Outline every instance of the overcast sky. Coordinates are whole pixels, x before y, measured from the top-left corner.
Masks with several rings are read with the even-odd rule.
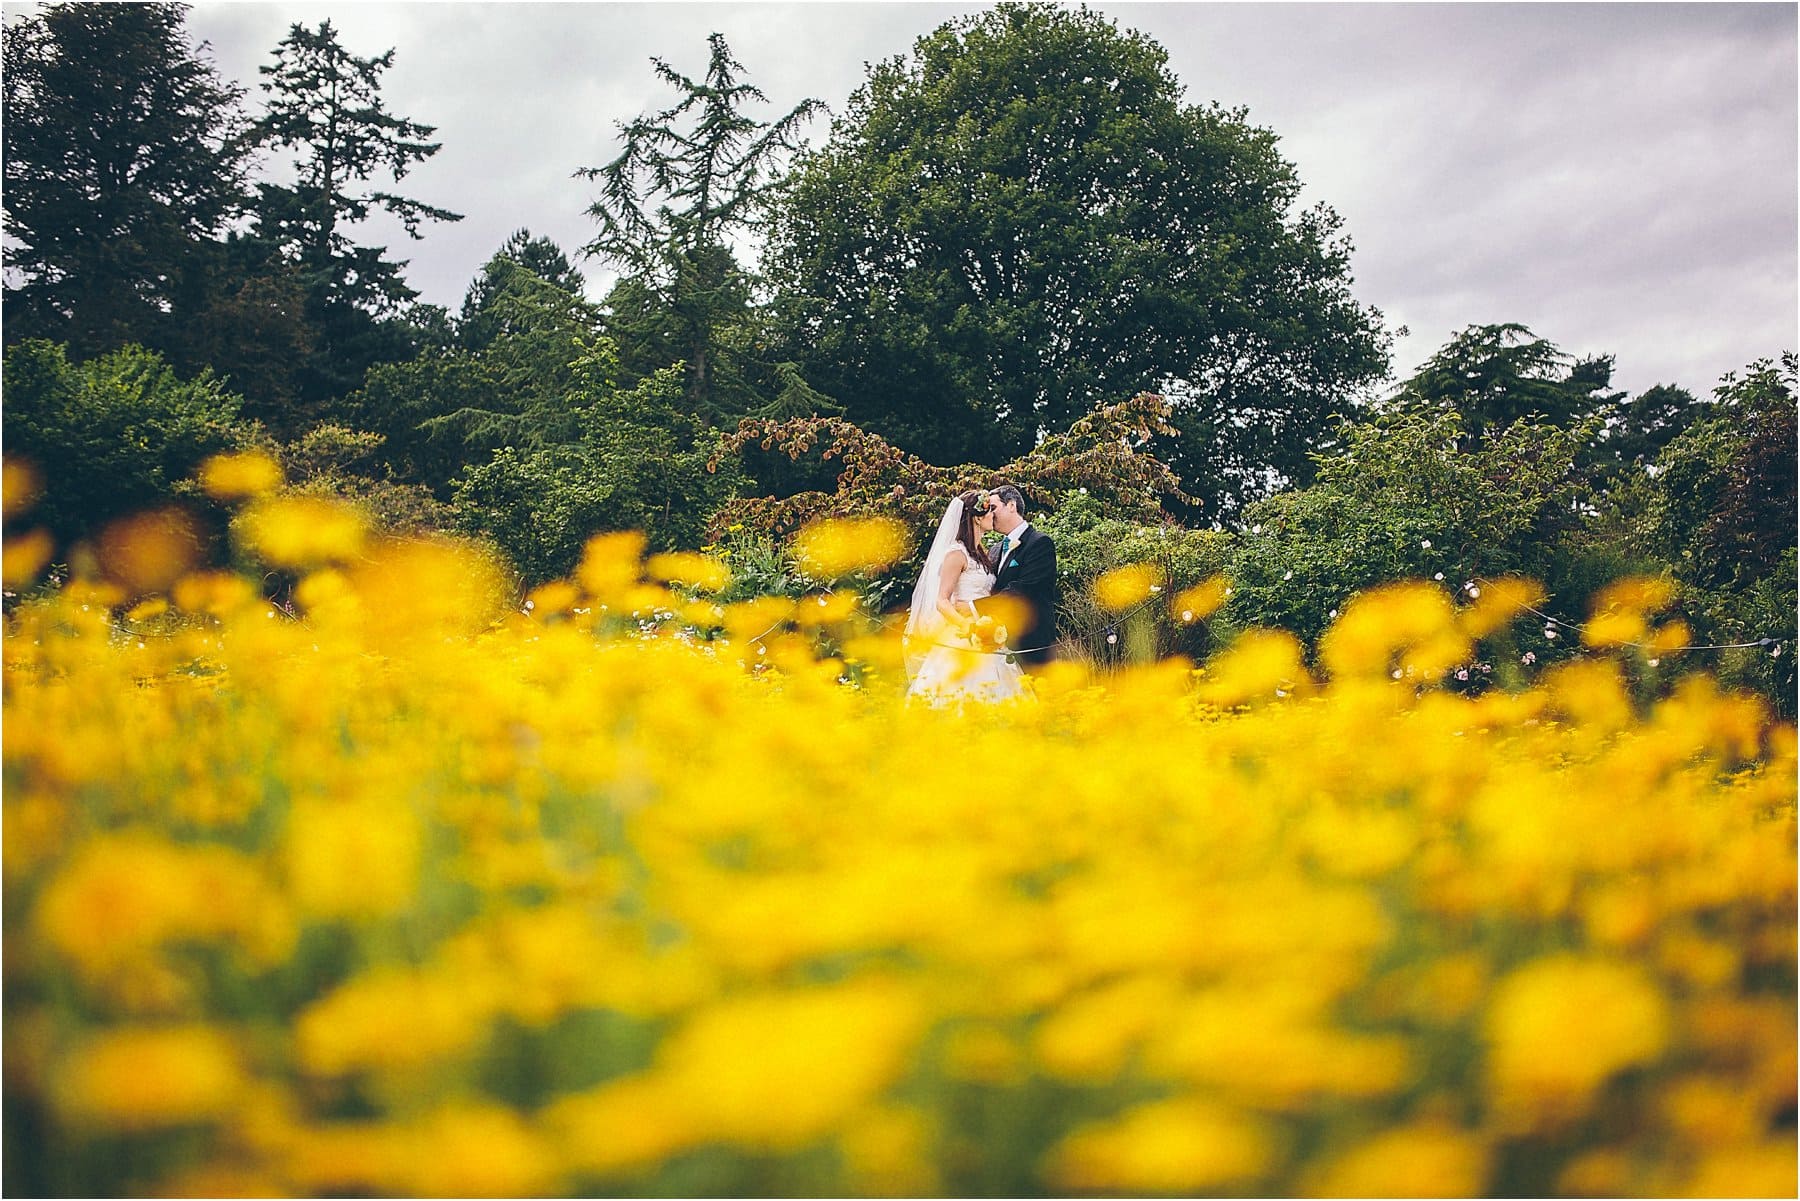
[[[1705,395],[1723,373],[1797,345],[1798,160],[1795,4],[1229,4],[1101,2],[1090,6],[1161,43],[1189,102],[1247,106],[1250,122],[1273,130],[1305,186],[1302,203],[1325,202],[1341,214],[1353,243],[1354,294],[1411,334],[1396,341],[1395,374],[1402,377],[1467,324],[1519,321],[1574,355],[1615,354],[1615,385],[1633,391],[1668,382]],[[675,94],[652,78],[653,54],[695,77],[705,71],[708,33],[719,31],[771,103],[755,115],[770,119],[810,96],[841,112],[871,62],[899,55],[942,22],[988,5],[920,3],[199,3],[188,17],[192,36],[208,40],[220,73],[251,88],[290,24],[332,20],[345,47],[362,56],[397,51],[383,88],[389,111],[435,125],[444,148],[396,190],[466,215],[411,244],[393,228],[369,228],[360,240],[388,243],[424,300],[456,308],[473,274],[513,230],[524,226],[573,252],[593,237],[592,186],[572,173],[615,157],[619,122],[668,105]],[[598,262],[580,264],[597,298],[607,277]]]

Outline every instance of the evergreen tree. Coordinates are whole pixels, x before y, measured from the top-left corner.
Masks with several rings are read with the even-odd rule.
[[[688,409],[707,420],[727,421],[756,406],[757,337],[751,313],[753,282],[729,250],[732,238],[764,228],[775,175],[784,156],[795,149],[799,127],[823,106],[809,99],[772,123],[762,123],[742,111],[749,102],[768,99],[758,88],[741,80],[742,65],[734,59],[722,35],[710,36],[710,60],[704,80],[694,81],[659,58],[652,60],[658,77],[681,93],[677,104],[622,125],[623,151],[605,167],[581,169],[576,175],[601,183],[601,196],[589,209],[602,231],[583,251],[622,267],[625,276],[609,300],[613,329],[621,347],[629,379],[645,379],[662,365],[678,360],[685,364],[683,397]]]
[[[133,341],[163,347],[191,312],[205,304],[205,279],[214,239],[242,209],[250,144],[243,138],[242,89],[223,80],[184,33],[185,5],[78,3],[51,6],[5,25],[3,51],[4,212],[7,229],[6,340],[42,337],[64,342],[84,357]]]
[[[403,326],[379,324],[417,296],[400,275],[405,263],[387,259],[385,247],[358,245],[350,229],[378,209],[399,218],[409,237],[419,239],[423,221],[457,221],[461,215],[395,193],[361,186],[381,177],[400,182],[414,165],[432,157],[441,145],[427,140],[436,128],[386,112],[381,97],[381,74],[393,65],[394,50],[367,59],[349,53],[328,19],[313,30],[297,23],[274,51],[275,62],[262,67],[268,109],[254,127],[261,145],[296,150],[294,185],[258,184],[255,234],[286,262],[297,265],[307,289],[309,314],[321,330],[320,346],[304,374],[302,394],[315,407],[355,386],[370,363],[404,356],[412,348]]]

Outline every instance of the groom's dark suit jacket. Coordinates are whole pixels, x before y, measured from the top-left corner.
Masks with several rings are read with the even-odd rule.
[[[1049,661],[1056,636],[1056,613],[1058,597],[1056,556],[1053,539],[1032,525],[1027,525],[1019,543],[1000,568],[986,612],[1007,622],[1009,626],[1008,646],[1016,650],[1019,662],[1029,668]],[[1016,614],[1019,600],[1029,607],[1025,614]]]

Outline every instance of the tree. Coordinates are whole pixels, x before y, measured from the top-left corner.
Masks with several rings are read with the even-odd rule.
[[[1794,545],[1797,516],[1795,408],[1797,359],[1790,353],[1778,363],[1764,359],[1752,364],[1743,376],[1730,372],[1715,389],[1712,410],[1664,448],[1657,460],[1656,497],[1651,506],[1652,535],[1659,551],[1679,566],[1682,577],[1707,587],[1741,587],[1774,571],[1783,551]]]
[[[427,485],[447,501],[463,468],[484,463],[505,444],[529,450],[581,438],[579,411],[614,390],[618,373],[613,345],[601,332],[600,310],[578,292],[579,280],[554,244],[520,230],[484,266],[470,287],[450,342],[402,361],[375,365],[344,407],[355,426],[383,435],[382,457],[399,478]]]
[[[522,228],[514,232],[485,265],[466,291],[458,322],[458,341],[470,350],[483,349],[511,327],[508,309],[519,301],[524,291],[543,297],[562,296],[571,301],[583,303],[585,280],[560,248],[550,238],[532,237],[528,229]],[[541,291],[539,284],[560,290],[558,294]]]
[[[1160,46],[1089,11],[1009,3],[938,28],[904,57],[874,65],[822,149],[800,159],[767,258],[786,355],[858,422],[933,460],[997,463],[1028,451],[1045,431],[1063,427],[1098,404],[1146,390],[1168,393],[1180,436],[1163,447],[1206,517],[1223,517],[1283,479],[1309,476],[1308,451],[1332,414],[1385,372],[1387,340],[1376,313],[1348,295],[1348,251],[1337,216],[1323,206],[1295,214],[1299,182],[1269,131],[1247,125],[1243,109],[1186,106]]]
[[[1656,385],[1628,401],[1622,399],[1603,412],[1606,420],[1600,439],[1593,448],[1596,462],[1611,477],[1616,479],[1629,470],[1641,471],[1654,462],[1662,448],[1688,428],[1706,409],[1691,392],[1678,386]]]
[[[1453,411],[1413,411],[1346,426],[1340,451],[1321,460],[1316,480],[1309,487],[1283,492],[1249,507],[1229,571],[1236,591],[1226,614],[1236,626],[1277,626],[1314,641],[1353,593],[1376,584],[1437,577],[1451,591],[1485,578],[1517,573],[1543,581],[1556,544],[1578,524],[1582,474],[1576,464],[1588,429],[1565,429],[1521,419],[1467,450],[1460,416]],[[1560,597],[1559,604],[1579,604],[1582,598]]]
[[[609,304],[628,347],[627,368],[638,377],[677,359],[685,363],[684,403],[708,420],[722,420],[748,408],[742,365],[750,350],[741,335],[751,300],[751,282],[729,249],[733,237],[762,230],[777,168],[795,147],[800,126],[823,106],[810,98],[771,124],[758,121],[742,111],[748,103],[768,100],[758,88],[741,80],[742,65],[734,59],[722,34],[710,35],[710,61],[703,81],[694,81],[659,58],[652,59],[657,77],[677,90],[681,98],[669,108],[622,125],[623,151],[604,167],[579,169],[576,176],[600,182],[602,194],[589,210],[602,231],[583,251],[623,267],[624,277]]]
[[[3,50],[5,263],[9,277],[22,281],[5,290],[7,342],[39,336],[67,343],[80,356],[92,355],[134,341],[162,345],[179,326],[205,246],[241,211],[250,146],[242,136],[241,89],[222,80],[184,34],[185,5],[77,3],[51,6],[6,25]]]
[[[353,243],[348,229],[379,209],[398,217],[409,237],[419,240],[422,221],[458,221],[461,215],[387,191],[358,189],[379,176],[401,181],[413,166],[433,156],[441,145],[426,141],[436,128],[387,113],[380,97],[381,74],[393,64],[394,51],[363,59],[343,48],[329,19],[314,30],[296,23],[274,52],[275,63],[261,67],[268,108],[254,126],[260,145],[297,150],[294,185],[258,184],[255,231],[283,260],[298,266],[308,287],[310,313],[322,332],[320,352],[310,361],[304,394],[315,405],[356,385],[368,364],[402,352],[404,339],[382,338],[374,319],[394,313],[417,295],[401,278],[402,263],[386,259],[386,249]]]
[[[1575,360],[1519,323],[1471,325],[1455,336],[1394,393],[1384,408],[1457,412],[1461,422],[1464,447],[1479,445],[1520,419],[1534,418],[1563,429],[1598,412],[1615,409],[1626,394],[1608,393],[1613,361],[1610,356]]]
[[[589,536],[602,531],[641,530],[660,549],[692,548],[700,543],[708,515],[733,492],[736,473],[709,471],[708,457],[714,435],[681,410],[683,386],[679,373],[670,368],[628,390],[604,392],[575,415],[579,425],[576,438],[528,447],[508,445],[496,450],[488,462],[468,469],[455,488],[456,503],[467,531],[495,540],[529,580],[539,581],[571,573]]]
[[[71,362],[63,346],[42,340],[25,340],[8,349],[5,357],[7,453],[32,461],[42,473],[46,488],[37,512],[61,544],[89,535],[110,518],[132,514],[167,501],[209,454],[247,443],[253,431],[240,421],[239,402],[210,371],[183,381],[158,354],[133,345],[79,364]]]
[[[1791,351],[1778,361],[1758,360],[1741,375],[1731,372],[1717,386],[1710,411],[1669,442],[1658,455],[1646,526],[1652,548],[1670,564],[1683,588],[1679,604],[1699,644],[1729,648],[1717,652],[1716,673],[1728,683],[1753,688],[1769,698],[1779,714],[1791,720],[1795,713],[1796,567],[1797,480],[1796,395],[1800,393],[1800,362]]]

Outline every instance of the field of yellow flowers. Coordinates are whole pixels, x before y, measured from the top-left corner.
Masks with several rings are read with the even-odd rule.
[[[111,544],[109,573],[18,603],[4,630],[5,1190],[15,1194],[731,1195],[1312,1194],[1794,1195],[1796,1056],[1795,732],[1698,677],[1654,705],[1633,698],[1620,657],[1596,653],[1521,690],[1462,697],[1431,685],[1532,595],[1515,581],[1461,607],[1425,584],[1385,589],[1353,603],[1320,648],[1323,682],[1280,633],[1250,635],[1202,672],[1177,661],[1097,677],[1063,664],[1024,703],[955,713],[902,704],[895,634],[845,591],[713,605],[721,568],[699,555],[648,556],[630,534],[596,538],[577,574],[514,605],[499,569],[470,547],[384,540],[321,501],[253,501],[239,534],[301,577],[290,612],[235,575],[188,571],[176,539],[149,517]],[[839,527],[800,547],[822,562],[900,545]],[[1653,621],[1654,586],[1618,590],[1607,622]]]

